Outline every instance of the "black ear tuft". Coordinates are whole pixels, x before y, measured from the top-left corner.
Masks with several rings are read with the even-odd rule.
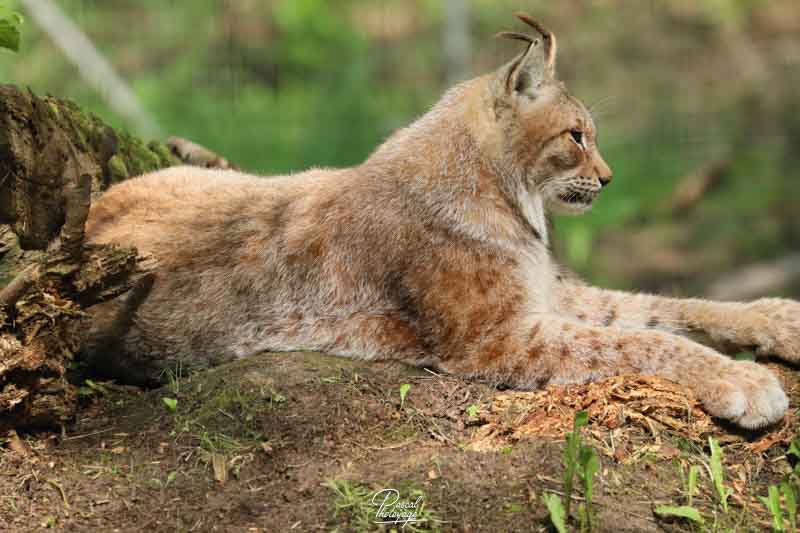
[[[506,78],[503,83],[507,91],[530,92],[555,75],[556,41],[554,35],[525,13],[515,13],[518,18],[536,30],[539,35],[535,36],[513,31],[498,32],[497,36],[527,42],[527,49],[511,63],[500,71]]]

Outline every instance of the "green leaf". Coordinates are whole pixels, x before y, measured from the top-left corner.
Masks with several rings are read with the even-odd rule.
[[[593,477],[600,469],[600,462],[597,454],[590,446],[582,446],[580,451],[579,462],[580,466],[579,470],[579,474],[583,482],[584,490],[584,497],[588,505],[591,505],[593,493]]]
[[[704,520],[702,516],[696,508],[689,506],[660,506],[655,509],[655,513],[661,516],[671,516],[683,518],[702,524]]]
[[[584,410],[576,413],[573,424],[573,431],[566,435],[566,446],[564,452],[564,464],[565,468],[564,475],[564,490],[567,497],[565,509],[565,513],[568,517],[571,512],[571,497],[573,485],[574,474],[579,462],[579,455],[581,447],[581,439],[580,428],[584,426],[588,423],[588,412]]]
[[[411,388],[410,384],[405,383],[400,386],[399,390],[401,403],[400,407],[403,408],[404,402],[407,395]]]
[[[795,458],[800,459],[800,437],[795,437],[791,442],[788,450],[786,455],[793,455]]]
[[[543,500],[549,512],[550,521],[559,533],[566,533],[565,511],[560,497],[555,494],[549,493],[545,493],[543,496]]]
[[[768,487],[768,497],[759,497],[763,504],[767,507],[771,514],[773,519],[773,530],[776,531],[781,532],[785,531],[782,509],[781,508],[779,488],[773,485]]]
[[[697,465],[692,465],[689,470],[687,488],[687,495],[688,505],[692,506],[693,497],[697,491],[697,484],[699,469]]]
[[[594,449],[589,446],[582,446],[580,452],[580,463],[583,477],[591,478],[600,470],[600,463],[599,458]]]
[[[21,15],[6,8],[0,6],[0,48],[6,48],[16,52],[19,50],[20,38],[19,26],[23,23],[23,19]]]
[[[788,518],[790,522],[792,531],[797,531],[797,500],[796,493],[792,484],[787,481],[783,481],[781,484],[781,491],[783,494],[784,502],[784,506],[787,512]]]
[[[273,391],[272,396],[271,394],[270,400],[272,403],[279,404],[285,403],[287,401],[286,397],[282,394],[278,392]]]
[[[165,405],[170,412],[175,413],[177,409],[178,400],[174,398],[164,397],[162,397],[162,400]]]
[[[469,418],[476,418],[479,411],[479,407],[477,405],[473,404],[466,409]]]
[[[85,384],[92,389],[95,390],[100,393],[107,393],[108,391],[105,387],[105,386],[99,383],[97,383],[90,379],[86,379]]]
[[[596,452],[589,446],[582,445],[579,454],[579,467],[578,472],[583,484],[583,496],[585,500],[585,504],[581,506],[581,531],[592,531],[592,515],[593,487],[593,477],[600,469],[600,461]]]
[[[586,426],[588,422],[588,411],[583,410],[576,413],[573,427],[573,431],[577,432],[580,428]]]
[[[728,498],[733,491],[724,485],[724,471],[722,465],[722,452],[717,440],[709,436],[709,444],[711,451],[710,466],[713,482],[718,495],[719,500],[724,512],[727,512],[728,508],[727,502]]]

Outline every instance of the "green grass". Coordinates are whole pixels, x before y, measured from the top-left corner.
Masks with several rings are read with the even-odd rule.
[[[333,492],[333,522],[340,525],[344,522],[348,531],[409,531],[413,533],[431,533],[439,530],[440,521],[432,510],[426,505],[426,493],[407,484],[403,484],[391,494],[382,489],[376,491],[364,485],[346,480],[327,480],[324,485]],[[377,523],[389,520],[386,516],[377,516],[380,509],[392,510],[391,502],[412,502],[418,505],[412,509],[414,514],[411,521],[386,524]],[[382,507],[382,502],[387,505]]]
[[[725,478],[724,454],[716,438],[708,436],[710,454],[702,459],[707,467],[714,503],[712,507],[713,516],[710,521],[695,504],[694,498],[699,492],[699,468],[696,464],[689,467],[688,475],[684,476],[682,468],[681,474],[684,479],[685,503],[676,505],[659,505],[653,510],[657,517],[689,521],[702,531],[714,532],[726,529],[726,524],[736,520],[728,501],[733,492],[732,488],[727,485]],[[765,504],[768,508],[777,502],[773,493],[777,490],[777,486],[774,490],[770,488],[769,504],[765,498]],[[742,509],[739,517],[741,518],[746,510]]]
[[[772,530],[778,532],[788,531],[793,532],[797,531],[797,502],[800,491],[800,448],[800,436],[792,441],[786,455],[793,458],[795,468],[777,485],[769,485],[767,496],[759,496],[759,498],[771,514],[772,520]]]
[[[599,457],[594,449],[582,443],[580,429],[588,423],[588,414],[585,410],[576,413],[573,425],[573,431],[566,435],[566,445],[564,453],[563,499],[554,493],[543,493],[543,500],[548,510],[551,523],[560,533],[565,533],[571,516],[573,488],[576,477],[581,486],[579,491],[583,498],[578,512],[579,530],[584,532],[593,530],[593,499],[594,477],[600,469],[600,462]]]

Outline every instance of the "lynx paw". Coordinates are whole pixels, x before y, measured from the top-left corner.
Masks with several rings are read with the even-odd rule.
[[[704,406],[711,415],[729,420],[747,429],[757,429],[781,420],[788,406],[788,400],[778,379],[768,369],[752,362],[742,361],[733,363],[704,384],[700,385],[699,396]]]
[[[757,347],[757,354],[762,355],[774,355],[791,362],[800,362],[800,303],[788,299],[772,298],[764,298],[746,305],[747,310],[763,317],[764,323],[763,331],[758,332],[762,340]]]

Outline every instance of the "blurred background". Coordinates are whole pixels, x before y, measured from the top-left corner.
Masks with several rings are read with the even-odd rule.
[[[360,162],[390,133],[426,111],[450,84],[497,68],[518,53],[521,44],[492,38],[501,29],[523,29],[511,15],[516,10],[528,11],[558,35],[560,73],[574,94],[592,108],[600,131],[600,147],[616,177],[587,216],[555,220],[558,258],[591,281],[615,287],[742,298],[766,294],[800,296],[800,11],[795,0],[514,0],[11,0],[7,3],[25,16],[19,54],[0,50],[0,80],[73,100],[110,123],[146,137],[183,136],[211,148],[247,170],[268,175],[317,166],[345,166]]]

